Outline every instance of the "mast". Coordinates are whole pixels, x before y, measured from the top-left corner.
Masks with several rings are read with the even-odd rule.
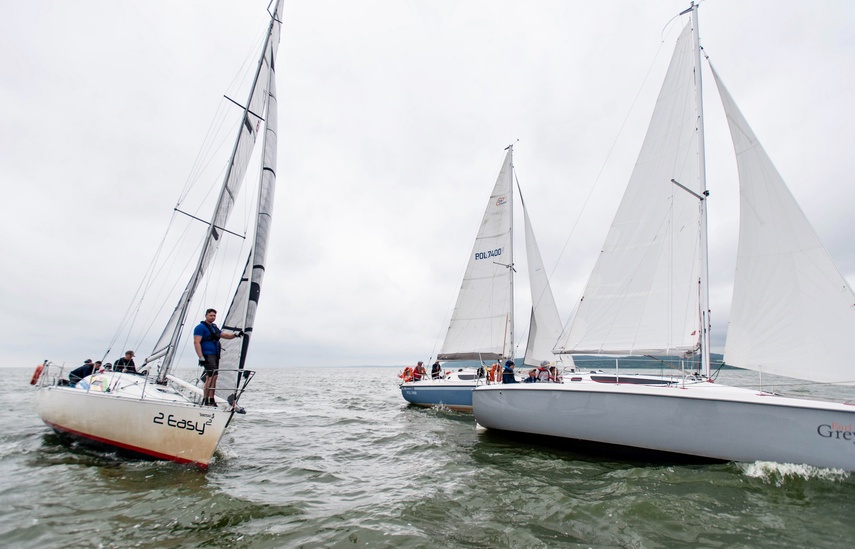
[[[510,168],[511,174],[508,178],[509,184],[509,209],[510,213],[509,242],[510,260],[508,268],[510,269],[509,298],[510,307],[509,312],[509,324],[510,354],[509,359],[514,360],[514,329],[515,325],[514,306],[514,234],[513,225],[514,221],[513,210],[513,203],[514,205],[513,194],[514,167],[513,160],[513,144],[508,146],[510,159]]]
[[[699,226],[700,242],[699,302],[701,331],[700,338],[702,375],[710,376],[710,336],[709,275],[707,201],[709,194],[706,184],[705,161],[704,124],[702,89],[701,62],[698,22],[698,5],[693,1],[690,9],[692,13],[692,28],[694,45],[695,77],[695,98],[698,120],[697,134],[698,138],[699,185],[702,197],[699,203],[700,215]]]
[[[195,269],[150,357],[146,359],[146,363],[163,356],[163,361],[158,369],[157,382],[163,383],[172,367],[178,343],[186,321],[190,303],[212,259],[233,206],[235,197],[239,190],[246,172],[247,160],[254,146],[261,117],[268,94],[268,89],[258,90],[259,82],[269,83],[268,75],[262,75],[263,71],[271,69],[265,64],[271,37],[278,22],[281,0],[278,0],[267,33],[248,98],[243,110],[242,123],[237,135],[217,202],[199,256]]]

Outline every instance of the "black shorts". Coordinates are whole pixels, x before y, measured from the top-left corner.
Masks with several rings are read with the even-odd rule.
[[[204,355],[204,361],[205,363],[203,367],[206,374],[210,376],[216,375],[219,367],[219,355]]]

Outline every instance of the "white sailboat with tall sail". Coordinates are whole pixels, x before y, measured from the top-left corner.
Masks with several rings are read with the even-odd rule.
[[[490,363],[501,365],[506,359],[512,359],[514,347],[514,270],[513,229],[514,181],[513,148],[512,144],[507,150],[499,175],[494,185],[473,246],[445,339],[437,360],[443,362],[441,375],[434,379],[430,373],[423,379],[414,382],[406,371],[401,386],[402,396],[412,404],[424,406],[441,406],[460,411],[472,411],[472,391],[477,385],[489,382]],[[555,359],[551,347],[561,331],[561,323],[540,255],[525,205],[520,196],[524,212],[526,231],[526,253],[531,279],[532,313],[525,364],[539,364]],[[453,367],[456,361],[478,361],[479,367]]]
[[[559,384],[478,387],[473,394],[474,415],[480,425],[487,428],[697,457],[742,462],[762,461],[801,464],[855,471],[855,408],[849,403],[789,396],[714,383],[710,378],[710,353],[706,219],[708,196],[705,180],[704,135],[697,6],[692,3],[690,20],[678,39],[636,166],[582,299],[555,349],[559,353],[700,357],[701,373],[670,384],[600,383],[581,377]],[[732,308],[724,359],[731,366],[829,384],[851,384],[855,378],[848,342],[855,329],[855,295],[823,246],[714,69],[713,76],[723,103],[735,151],[740,187],[740,231]]]
[[[96,372],[74,384],[61,383],[59,366],[46,361],[34,383],[36,387],[36,408],[41,419],[57,433],[139,456],[207,467],[234,414],[243,410],[237,403],[254,373],[245,368],[248,349],[255,327],[255,318],[264,275],[276,178],[277,135],[276,62],[281,26],[282,0],[277,0],[274,4],[255,75],[213,214],[206,229],[195,269],[152,352],[137,369],[151,374],[141,375],[111,371]],[[243,184],[255,145],[260,135],[262,142],[259,174],[251,225],[254,229],[250,251],[223,324],[223,332],[243,336],[223,340],[215,402],[206,405],[202,389],[173,374],[191,302],[208,270],[221,240],[225,237],[227,223],[237,196]]]

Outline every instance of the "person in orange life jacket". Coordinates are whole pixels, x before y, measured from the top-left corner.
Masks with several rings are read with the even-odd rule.
[[[511,360],[507,360],[504,367],[502,377],[502,383],[518,383],[514,375],[514,369],[515,363]]]
[[[193,335],[194,345],[199,361],[199,366],[204,368],[203,378],[205,382],[204,387],[204,405],[216,406],[215,395],[217,376],[221,350],[220,339],[230,339],[243,336],[243,332],[225,333],[218,328],[214,322],[218,311],[211,308],[206,311],[204,320],[195,327]]]
[[[413,371],[413,381],[419,381],[428,375],[422,361],[419,361],[417,365]]]
[[[499,378],[499,363],[497,362],[491,365],[488,375],[488,381],[492,382],[496,382],[500,381]]]

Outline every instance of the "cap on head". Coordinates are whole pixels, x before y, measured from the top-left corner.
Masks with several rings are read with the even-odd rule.
[[[93,362],[92,359],[86,359],[84,362],[84,364],[89,364]]]

